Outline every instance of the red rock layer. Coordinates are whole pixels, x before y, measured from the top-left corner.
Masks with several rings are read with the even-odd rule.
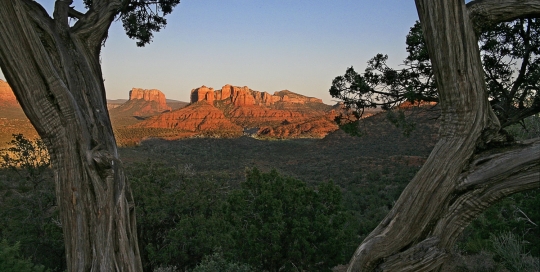
[[[292,110],[281,110],[266,108],[258,106],[252,106],[248,107],[235,107],[227,114],[233,123],[246,127],[253,127],[273,125],[278,125],[285,122],[286,123],[296,122],[305,120],[313,116],[313,115]]]
[[[326,116],[321,116],[298,122],[290,123],[289,124],[285,123],[281,125],[273,127],[261,127],[256,135],[263,137],[282,138],[314,137],[319,138],[323,138],[328,134],[339,129],[338,125],[332,120],[332,116],[328,115]]]
[[[154,128],[172,128],[186,131],[201,132],[223,132],[228,133],[232,132],[241,133],[242,129],[240,126],[233,124],[230,120],[226,118],[222,111],[205,102],[198,102],[181,109],[171,112],[164,113],[132,126],[134,127],[145,128],[143,127]]]

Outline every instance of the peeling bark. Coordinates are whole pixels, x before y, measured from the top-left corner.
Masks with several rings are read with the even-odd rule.
[[[93,7],[71,28],[68,23],[70,1],[56,1],[53,20],[40,5],[31,0],[0,0],[0,66],[24,111],[46,144],[51,155],[51,163],[55,174],[56,190],[65,240],[68,271],[142,271],[137,242],[135,215],[133,199],[120,161],[106,106],[105,92],[99,58],[102,43],[121,1],[93,1]]]
[[[491,148],[489,152],[477,154],[478,150],[487,148],[490,144],[501,140],[498,132],[501,126],[489,105],[476,35],[471,18],[486,11],[495,14],[491,21],[497,22],[536,14],[520,7],[514,10],[508,3],[538,5],[539,1],[507,1],[493,0],[473,1],[467,7],[462,0],[437,1],[427,0],[415,0],[438,87],[441,109],[441,120],[440,139],[424,165],[405,189],[390,212],[373,232],[369,234],[355,252],[349,264],[348,271],[437,271],[450,255],[456,240],[467,225],[479,214],[505,196],[521,191],[540,187],[540,139],[499,150]]]

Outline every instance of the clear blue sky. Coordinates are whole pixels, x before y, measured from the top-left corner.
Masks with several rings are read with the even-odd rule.
[[[394,0],[233,0],[183,0],[173,13],[167,17],[168,27],[155,35],[153,42],[145,47],[139,48],[124,33],[121,22],[114,22],[109,33],[109,37],[102,52],[102,65],[108,99],[127,98],[130,88],[160,89],[170,99],[188,101],[190,89],[205,85],[217,89],[226,84],[248,86],[252,89],[271,93],[285,89],[302,94],[321,98],[328,104],[334,103],[328,93],[333,78],[344,73],[347,67],[354,66],[357,71],[363,71],[368,60],[378,53],[389,54],[390,63],[397,66],[405,58],[405,36],[418,17],[416,11],[414,1]],[[48,9],[52,10],[53,0],[37,0]],[[82,11],[82,5],[76,1],[75,6]]]

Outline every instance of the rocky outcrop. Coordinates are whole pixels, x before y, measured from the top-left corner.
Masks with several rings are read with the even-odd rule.
[[[133,88],[129,93],[129,101],[137,100],[141,100],[151,102],[155,102],[156,108],[153,110],[161,112],[165,111],[169,111],[172,109],[167,105],[165,96],[160,90],[154,89],[149,89],[151,90],[137,88]]]
[[[160,91],[155,89],[149,90],[134,88],[129,92],[129,100],[121,105],[113,105],[109,102],[108,105],[109,111],[114,123],[119,118],[148,117],[172,110],[170,106],[167,105],[165,95]]]
[[[167,112],[131,126],[135,128],[163,128],[176,129],[182,131],[201,132],[205,133],[224,134],[236,134],[240,135],[242,131],[241,127],[232,123],[228,118],[226,118],[223,112],[217,108],[204,101],[200,101],[192,104],[184,108],[171,112]]]
[[[0,79],[0,105],[2,106],[19,107],[19,105],[13,92],[11,88],[7,82]]]
[[[332,116],[326,115],[328,116],[320,116],[305,120],[297,122],[290,123],[286,122],[278,126],[272,127],[261,127],[256,134],[260,137],[283,138],[300,138],[304,137],[317,138],[323,138],[328,134],[339,129],[338,125],[332,120]]]
[[[202,101],[206,101],[211,104],[215,101],[222,101],[226,103],[234,105],[235,107],[252,106],[256,105],[261,106],[270,106],[280,102],[300,104],[313,103],[323,103],[321,99],[305,96],[291,92],[287,90],[276,92],[272,95],[266,92],[261,92],[250,89],[247,86],[241,87],[234,86],[227,84],[219,90],[213,91],[215,89],[204,86],[191,90],[191,103]]]
[[[330,132],[339,128],[332,120],[334,113],[331,106],[323,104],[321,99],[309,97],[294,93],[287,90],[277,92],[272,95],[266,92],[255,91],[246,86],[242,87],[226,85],[218,90],[205,86],[191,90],[190,95],[191,104],[183,108],[148,118],[128,126],[134,129],[140,129],[154,130],[154,132],[175,131],[187,137],[198,135],[210,135],[223,137],[232,136],[240,136],[246,131],[251,131],[249,135],[278,138],[323,137]]]
[[[213,104],[214,99],[215,97],[215,93],[213,88],[209,88],[203,85],[199,88],[191,90],[190,101],[191,103],[195,103],[201,101],[205,101],[211,104]]]

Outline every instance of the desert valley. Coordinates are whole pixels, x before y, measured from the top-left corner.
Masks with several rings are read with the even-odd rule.
[[[420,106],[404,104],[390,112],[403,112],[414,128],[407,136],[387,118],[388,112],[368,111],[358,123],[358,129],[362,137],[352,136],[340,129],[334,119],[342,113],[347,114],[341,104],[327,105],[320,99],[284,90],[272,94],[243,87],[226,85],[218,89],[203,86],[190,90],[190,102],[185,102],[167,99],[161,91],[135,88],[128,92],[128,99],[108,101],[108,107],[121,158],[133,183],[136,202],[139,207],[137,218],[142,237],[139,243],[143,249],[143,258],[155,258],[144,261],[146,271],[188,271],[214,250],[213,246],[223,247],[223,228],[214,229],[208,224],[217,224],[213,215],[233,191],[240,189],[253,170],[265,173],[276,171],[281,175],[300,180],[313,188],[329,183],[336,185],[348,216],[343,226],[343,242],[337,264],[344,264],[356,247],[389,211],[402,191],[426,160],[438,138],[440,112],[437,106],[427,103]],[[489,230],[504,209],[513,205],[527,203],[536,197],[527,194],[489,209],[488,220],[474,222],[466,231],[459,245],[464,253],[448,264],[462,266],[465,272],[498,267],[492,256],[483,251],[489,240]],[[7,83],[0,80],[0,149],[9,147],[12,134],[22,133],[28,139],[38,139],[37,134],[23,112]],[[60,272],[64,254],[60,245],[46,255],[29,254],[33,260]],[[49,235],[58,235],[60,228],[54,228],[41,238],[39,247],[50,248],[58,242]],[[0,221],[14,235],[24,236],[11,221]],[[164,214],[158,209],[180,209],[186,205],[197,208]],[[164,264],[182,265],[185,269],[159,270]],[[54,212],[35,217],[41,220],[54,220]],[[0,177],[10,180],[14,177],[5,170],[0,170]],[[515,220],[509,217],[504,220],[509,226],[517,227]],[[23,245],[23,252],[30,252],[33,245]],[[344,271],[345,266],[336,265],[333,271]],[[172,244],[181,242],[185,243],[182,250]],[[214,200],[209,204],[200,201],[207,197]],[[168,255],[170,250],[177,252],[174,258]],[[200,243],[206,243],[208,247],[200,249]],[[15,218],[19,216],[7,211],[8,215]],[[53,203],[49,194],[46,203]],[[201,216],[205,221],[193,221]],[[156,243],[163,248],[153,248]]]

